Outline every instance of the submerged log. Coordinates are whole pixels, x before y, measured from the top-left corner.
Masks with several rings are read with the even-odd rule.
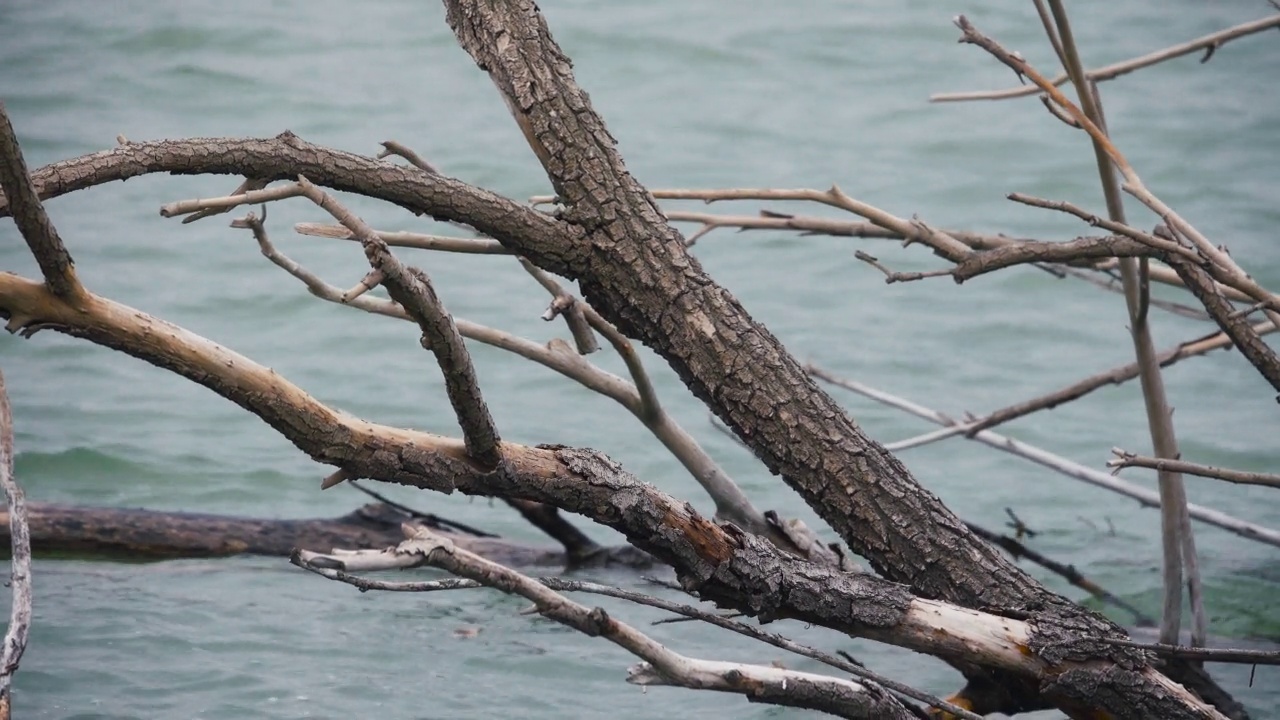
[[[298,519],[269,519],[135,509],[28,503],[32,550],[36,555],[70,555],[123,560],[150,560],[244,555],[289,556],[294,548],[377,549],[398,545],[405,538],[400,526],[407,521],[422,524],[450,538],[455,544],[497,562],[528,567],[564,567],[569,564],[563,549],[523,544],[481,533],[433,516],[412,516],[381,503],[369,504],[338,518]],[[629,546],[604,548],[588,564],[646,567],[653,563],[649,556]],[[9,547],[7,512],[0,511],[0,547]]]

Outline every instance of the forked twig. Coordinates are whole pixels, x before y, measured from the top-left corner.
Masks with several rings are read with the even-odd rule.
[[[975,433],[971,439],[994,448],[1020,456],[1066,475],[1129,497],[1146,506],[1159,508],[1160,498],[1155,491],[1123,481],[1108,474],[988,430]],[[840,377],[810,364],[805,366],[806,371],[814,377],[942,426],[950,427],[962,424],[946,415],[913,402],[855,381]],[[1189,503],[1188,510],[1192,518],[1225,529],[1242,537],[1280,547],[1280,531],[1248,522],[1214,509]]]
[[[1203,50],[1209,51],[1205,61],[1216,49],[1233,40],[1280,26],[1280,15],[1274,15],[1212,33],[1193,40],[1130,59],[1087,71],[1086,75],[1089,80],[1096,82],[1106,81],[1155,64]],[[931,102],[952,102],[978,100],[998,100],[1036,95],[1040,88],[1028,84],[1003,90],[935,94],[929,97]],[[1053,85],[1060,86],[1068,82],[1069,76],[1065,72],[1051,79]]]
[[[1164,470],[1222,480],[1233,483],[1280,487],[1280,474],[1244,471],[1221,468],[1174,459],[1164,459],[1139,455],[1114,447],[1111,452],[1117,457],[1106,462],[1107,467],[1114,468],[1113,474],[1126,467],[1136,467],[1152,469],[1159,471]]]
[[[935,696],[872,672],[857,662],[835,656],[762,629],[719,614],[645,594],[591,582],[554,577],[538,577],[535,581],[558,592],[583,592],[621,599],[674,613],[682,617],[708,623],[817,661],[879,684],[899,694],[951,713],[956,717],[968,720],[982,720],[980,716]],[[290,559],[292,564],[327,578],[352,585],[363,591],[376,590],[396,592],[429,592],[486,587],[481,582],[460,578],[447,578],[430,581],[384,581],[351,574],[343,570],[318,566],[307,554],[295,553]]]

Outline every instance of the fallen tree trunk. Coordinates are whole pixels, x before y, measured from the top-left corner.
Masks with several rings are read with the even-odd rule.
[[[371,503],[338,518],[270,519],[126,508],[94,507],[33,503],[28,505],[32,549],[35,554],[66,554],[136,560],[253,555],[288,557],[298,547],[378,549],[394,546],[403,541],[402,524],[409,520],[406,514],[381,503]],[[460,530],[456,525],[429,517],[411,520],[449,538],[456,545],[497,562],[528,567],[563,567],[570,564],[563,549],[519,543],[494,536],[482,536]],[[653,559],[630,546],[607,547],[591,564],[649,567]],[[7,511],[0,511],[0,546],[9,546]]]

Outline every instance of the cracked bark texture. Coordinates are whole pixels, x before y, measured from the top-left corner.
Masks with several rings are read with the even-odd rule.
[[[542,162],[565,209],[560,218],[581,230],[583,250],[560,256],[592,305],[630,336],[641,340],[667,360],[685,383],[827,522],[883,576],[908,584],[925,597],[948,599],[969,606],[1040,607],[1072,605],[1046,591],[970,532],[932,493],[920,486],[898,460],[865,435],[843,409],[808,377],[803,368],[765,327],[755,321],[728,291],[714,282],[687,251],[682,236],[670,227],[650,194],[626,171],[612,138],[572,77],[571,64],[551,38],[533,2],[491,3],[447,1],[448,19],[463,46],[493,79]]]
[[[708,599],[764,619],[792,618],[930,653],[975,670],[971,677],[1001,676],[1017,687],[1031,688],[1068,670],[1084,669],[1092,687],[1104,687],[1120,712],[1132,708],[1127,692],[1166,697],[1184,710],[1166,717],[1215,717],[1173,692],[1145,664],[1139,650],[1091,645],[1088,653],[1064,653],[1061,640],[1093,631],[1095,619],[1083,611],[1065,620],[1059,612],[1033,613],[1024,649],[1015,662],[984,660],[1002,669],[994,674],[977,667],[972,649],[943,635],[910,631],[907,609],[918,602],[908,587],[865,575],[842,572],[796,559],[758,538],[712,522],[687,505],[636,480],[606,456],[594,451],[555,446],[529,447],[502,442],[505,472],[492,472],[469,456],[462,441],[422,432],[377,425],[328,408],[273,371],[179,327],[87,292],[75,305],[53,294],[45,285],[0,272],[0,310],[11,318],[10,328],[27,333],[45,327],[115,348],[202,384],[257,415],[317,461],[337,465],[365,477],[428,489],[547,503],[583,515],[622,532],[633,544],[676,568],[681,583]],[[1111,673],[1114,665],[1135,671],[1122,675]]]
[[[921,596],[1033,619],[1038,627],[1068,627],[1095,635],[1122,635],[1120,628],[1046,590],[971,533],[891,455],[873,441],[816,385],[777,340],[701,269],[643,187],[627,173],[608,134],[531,2],[493,4],[449,2],[449,17],[463,45],[494,78],[566,206],[561,218],[551,217],[456,180],[304,143],[290,132],[269,140],[196,140],[137,143],[43,168],[33,178],[43,198],[150,172],[211,173],[278,179],[304,175],[316,184],[386,200],[419,213],[470,225],[545,269],[579,280],[585,297],[609,320],[665,357],[685,382],[855,549],[886,577],[904,583]],[[765,573],[730,561],[737,557],[723,530],[687,508],[644,502],[644,492],[604,481],[611,472],[604,457],[502,444],[503,455],[518,471],[487,474],[455,440],[367,423],[329,410],[286,382],[253,382],[238,369],[249,362],[181,329],[95,297],[78,313],[23,280],[0,277],[0,305],[25,322],[42,323],[137,356],[207,385],[265,420],[314,458],[368,477],[449,492],[455,490],[551,503],[624,531],[630,540],[676,567],[686,583],[713,599],[767,617],[791,617],[867,633],[876,622],[852,616],[850,596],[863,608],[870,599],[824,575],[813,592],[825,602],[804,603],[794,571],[778,580],[778,563]],[[1088,684],[1057,676],[1057,683],[1037,688],[1040,680],[960,663],[971,680],[1009,684],[1032,699],[1049,689],[1058,705],[1075,710],[1072,698],[1102,697],[1117,717],[1142,716],[1149,705],[1135,693],[1160,695],[1147,673],[1113,674],[1112,668],[1143,668],[1144,661],[1116,648],[1095,648],[1088,667],[1074,668],[1109,692],[1087,692]],[[1179,700],[1165,718],[1215,717],[1203,708]]]

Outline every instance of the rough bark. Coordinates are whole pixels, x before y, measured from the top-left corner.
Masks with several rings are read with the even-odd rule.
[[[584,293],[602,315],[664,356],[685,382],[849,543],[886,577],[908,584],[918,595],[1033,619],[1051,635],[1116,635],[1116,626],[1047,591],[974,535],[814,384],[781,344],[703,271],[645,191],[626,171],[600,118],[595,114],[531,2],[482,6],[472,2],[449,2],[449,17],[464,47],[490,72],[567,208],[557,219],[447,178],[309,145],[289,134],[267,141],[198,141],[134,144],[39,171],[35,185],[46,196],[147,172],[220,173],[267,178],[305,176],[318,184],[386,199],[413,210],[471,225],[544,268],[579,280]],[[74,311],[19,279],[0,275],[0,305],[19,318],[18,329],[43,323],[146,359],[206,385],[262,417],[314,458],[363,476],[440,490],[515,497],[558,505],[618,528],[635,543],[675,566],[687,582],[725,603],[769,616],[792,616],[835,627],[866,628],[866,618],[848,617],[847,589],[825,578],[822,592],[836,608],[799,607],[789,592],[802,570],[788,565],[783,575],[752,575],[731,564],[737,551],[720,528],[691,512],[638,501],[644,494],[603,480],[619,474],[597,456],[502,444],[502,455],[513,466],[509,473],[483,473],[457,441],[365,423],[327,409],[281,379],[246,376],[246,358],[234,357],[230,372],[223,372],[226,350],[144,315],[95,297]],[[1072,672],[1022,678],[1031,683],[1057,676],[1049,689],[1064,707],[1101,705],[1122,716],[1146,713],[1150,698],[1171,698],[1140,657],[1102,645],[1074,649]],[[1160,714],[1165,717],[1213,717],[1213,712],[1176,697]],[[1058,652],[1051,641],[1031,652]],[[985,672],[969,666],[971,679]],[[182,336],[178,347],[164,341]]]
[[[336,518],[272,519],[147,510],[34,503],[28,505],[33,551],[39,554],[88,556],[136,560],[254,555],[286,557],[297,547],[357,549],[390,547],[403,540],[402,524],[410,519],[382,504],[371,504]],[[497,562],[526,567],[566,567],[572,561],[561,549],[523,544],[495,537],[483,537],[451,529],[452,525],[433,522],[429,518],[414,520],[451,539],[455,544]],[[601,563],[641,567],[651,566],[653,561],[629,546],[606,549],[595,557]],[[0,543],[7,543],[7,516],[0,510]]]
[[[929,652],[971,669],[970,676],[984,677],[987,671],[973,664],[972,648],[935,633],[912,633],[906,608],[917,602],[907,587],[869,576],[846,573],[799,560],[760,540],[717,525],[684,504],[638,481],[600,453],[557,446],[530,447],[502,442],[503,472],[491,472],[468,456],[461,440],[367,422],[328,408],[273,371],[179,327],[86,292],[75,306],[52,294],[45,285],[0,272],[0,310],[27,323],[9,327],[23,331],[47,327],[121,350],[208,387],[263,419],[317,461],[338,466],[358,476],[442,491],[542,502],[578,513],[622,532],[633,544],[676,569],[682,583],[707,598],[765,620],[788,617]],[[1032,689],[1070,669],[1084,671],[1092,687],[1105,687],[1119,716],[1153,696],[1181,709],[1164,715],[1171,718],[1219,717],[1184,694],[1144,663],[1143,653],[1083,639],[1120,633],[1118,628],[1061,599],[1057,604],[982,615],[999,624],[1001,614],[1018,623],[1030,619],[1013,654],[977,660],[993,666],[1015,686]],[[1071,708],[1081,684],[1054,685],[1058,703]]]

